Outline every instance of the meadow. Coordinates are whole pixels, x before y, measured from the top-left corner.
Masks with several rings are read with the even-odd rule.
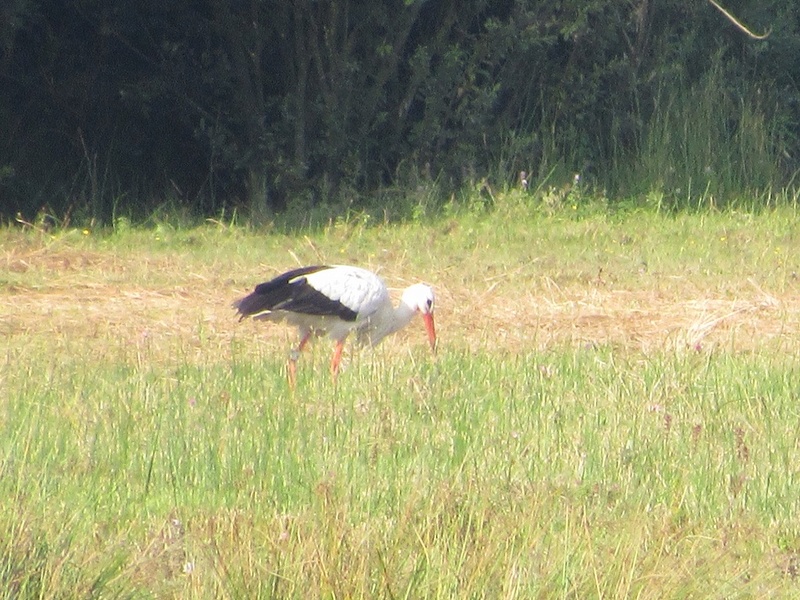
[[[256,231],[218,220],[190,227],[166,220],[134,228],[122,220],[109,230],[69,229],[51,232],[8,226],[0,235],[0,598],[743,598],[800,596],[800,408],[800,220],[793,204],[756,211],[707,209],[675,213],[565,203],[553,210],[511,194],[498,195],[494,207],[452,211],[393,224],[363,213],[294,231],[276,226]],[[297,334],[288,327],[237,320],[229,304],[257,284],[288,268],[311,263],[356,264],[378,270],[395,292],[420,279],[436,287],[439,349],[433,357],[419,319],[374,350],[348,351],[336,386],[327,374],[331,343],[319,339],[300,360],[296,390],[287,386],[285,362]]]

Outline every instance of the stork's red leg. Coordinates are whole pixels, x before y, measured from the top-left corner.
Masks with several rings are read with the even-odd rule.
[[[298,346],[297,351],[298,355],[301,352],[307,343],[311,336],[311,332],[310,331],[304,335],[301,340]]]
[[[341,360],[342,353],[344,345],[344,340],[337,340],[334,353],[331,363],[331,373],[334,380],[335,381],[338,375],[339,367]]]
[[[296,364],[300,354],[307,343],[311,336],[311,332],[309,330],[302,338],[296,350],[291,352],[287,367],[288,378],[290,387],[294,390],[296,382]]]
[[[296,386],[296,360],[290,358],[287,365],[287,375],[289,386],[293,391]]]

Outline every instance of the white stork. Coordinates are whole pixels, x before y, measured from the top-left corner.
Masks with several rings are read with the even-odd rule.
[[[436,350],[436,336],[433,316],[434,306],[434,292],[428,285],[417,283],[404,290],[399,306],[393,307],[386,285],[376,274],[361,268],[350,266],[309,266],[288,271],[267,282],[259,284],[252,293],[236,301],[233,305],[240,315],[240,321],[246,317],[277,322],[284,321],[299,328],[300,341],[296,350],[289,356],[289,382],[294,386],[297,358],[310,338],[327,334],[336,343],[330,370],[335,381],[337,376],[345,339],[352,330],[356,332],[358,342],[375,346],[386,336],[406,326],[418,312],[422,315],[432,350]]]

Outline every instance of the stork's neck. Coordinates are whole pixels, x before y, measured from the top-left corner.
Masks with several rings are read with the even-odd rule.
[[[389,304],[373,318],[372,325],[372,329],[369,335],[370,345],[376,345],[385,337],[396,332],[406,326],[413,318],[416,311],[402,300],[397,307],[393,307]]]
[[[403,328],[412,320],[416,313],[414,309],[405,303],[401,301],[398,306],[393,309],[392,316],[390,323],[390,329],[387,334],[393,333]]]

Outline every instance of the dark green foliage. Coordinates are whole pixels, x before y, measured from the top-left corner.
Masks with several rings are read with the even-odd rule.
[[[110,223],[119,215],[141,219],[164,205],[177,205],[199,216],[245,211],[257,223],[277,211],[366,206],[374,190],[427,188],[444,197],[489,179],[494,186],[513,185],[523,169],[538,183],[561,186],[579,172],[585,184],[619,197],[661,192],[679,204],[710,194],[719,202],[792,184],[800,148],[800,9],[795,1],[731,2],[725,7],[755,32],[772,32],[765,40],[749,38],[708,2],[633,0],[534,0],[472,1],[260,0],[161,3],[154,0],[52,2],[15,0],[0,10],[0,216],[33,220],[38,213]],[[693,110],[697,102],[714,110],[704,115]],[[695,151],[707,137],[708,153]]]

